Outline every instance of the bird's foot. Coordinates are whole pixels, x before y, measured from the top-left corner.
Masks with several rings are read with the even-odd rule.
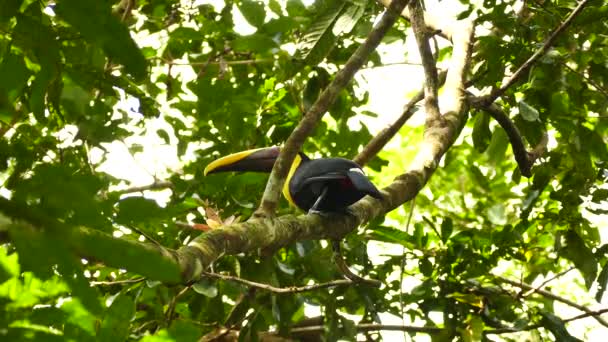
[[[314,209],[309,209],[308,213],[309,215],[313,215],[315,214],[326,218],[335,215],[342,215],[346,216],[357,217],[354,211],[351,209],[347,207],[336,211],[321,211]]]
[[[308,213],[306,214],[311,215],[316,215],[327,218],[327,217],[331,216],[331,213],[329,212],[325,212],[313,209],[309,209]]]

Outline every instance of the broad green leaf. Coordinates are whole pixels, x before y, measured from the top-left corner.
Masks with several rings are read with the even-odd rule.
[[[9,254],[5,246],[0,246],[0,284],[5,281],[12,277],[16,277],[20,274],[20,270],[17,253],[13,253]]]
[[[127,224],[142,223],[157,219],[165,216],[164,209],[158,206],[155,200],[135,196],[123,199],[118,202],[118,213],[116,219],[118,223]]]
[[[266,12],[265,7],[263,2],[254,0],[240,0],[238,7],[241,12],[245,18],[252,26],[258,27],[263,26]]]
[[[369,238],[374,240],[400,244],[410,248],[414,247],[414,240],[412,236],[405,232],[391,227],[379,226],[381,227],[376,227],[373,231],[369,233]]]
[[[26,67],[23,56],[12,54],[10,51],[3,56],[3,59],[0,65],[0,75],[2,75],[2,82],[0,82],[0,93],[4,93],[8,96],[7,100],[12,103],[20,94],[21,89],[24,87],[32,72]]]
[[[20,7],[23,1],[24,0],[3,0],[0,4],[2,11],[0,11],[0,24],[2,24],[12,17],[16,14],[17,14]]]
[[[192,288],[198,293],[211,298],[216,297],[218,293],[218,289],[215,282],[211,281],[210,280],[206,278],[202,278],[202,279],[195,283]]]
[[[447,217],[445,218],[444,218],[441,224],[441,239],[444,243],[448,241],[452,234],[453,230],[453,222],[451,218]]]
[[[119,294],[113,301],[111,305],[107,310],[97,335],[97,341],[122,341],[126,340],[129,334],[129,327],[134,316],[135,312],[135,304],[129,296],[125,294]]]
[[[522,117],[527,121],[531,122],[538,121],[539,119],[539,114],[538,110],[531,106],[529,104],[522,100],[520,100],[518,104],[519,108],[519,112]]]
[[[560,255],[572,261],[578,270],[583,274],[587,288],[589,289],[595,280],[596,278],[598,264],[593,253],[585,243],[585,242],[572,228],[565,233],[565,239],[566,245],[561,248]]]
[[[114,237],[99,231],[83,228],[72,229],[70,235],[66,234],[66,238],[69,236],[69,241],[71,248],[75,250],[80,254],[89,256],[94,259],[103,260],[106,265],[129,270],[145,276],[154,280],[159,280],[168,283],[176,283],[180,281],[181,277],[179,267],[172,258],[161,254],[157,249],[148,245]]]
[[[95,2],[72,0],[65,0],[58,3],[54,9],[57,14],[81,33],[91,45],[99,45],[106,53],[111,58],[125,66],[125,70],[137,80],[141,80],[147,75],[147,62],[136,44],[131,37],[127,29],[118,17],[114,16],[108,3],[104,2]]]
[[[346,2],[338,1],[327,8],[318,17],[313,20],[311,25],[304,34],[301,40],[298,44],[298,55],[300,59],[305,60],[308,65],[316,65],[323,60],[334,46],[336,39],[335,35],[332,33],[332,29],[338,17],[342,12],[343,8],[346,6]]]
[[[490,117],[487,113],[483,112],[478,112],[475,118],[475,122],[472,135],[473,141],[475,147],[478,152],[484,152],[488,148],[492,134],[489,128]]]
[[[70,298],[63,302],[60,307],[61,311],[64,312],[67,318],[67,322],[71,325],[77,327],[82,334],[92,337],[96,335],[96,328],[97,318],[88,311],[76,298]]]
[[[343,33],[349,33],[355,26],[364,13],[365,11],[365,5],[362,6],[358,4],[349,3],[344,9],[341,14],[336,21],[332,29],[332,33],[336,36],[338,36]]]
[[[541,324],[551,332],[557,341],[572,342],[582,342],[581,340],[571,335],[566,328],[564,321],[557,316],[549,312],[545,311],[539,311],[542,317]]]
[[[494,130],[494,131],[490,140],[490,144],[487,148],[488,160],[491,164],[498,164],[504,161],[506,151],[509,146],[509,141],[507,136],[505,132],[502,128],[498,128]]]
[[[432,275],[433,271],[433,265],[431,261],[427,258],[424,258],[420,259],[418,264],[420,272],[421,272],[423,276],[429,277]]]
[[[603,296],[608,288],[607,289],[608,283],[608,263],[606,263],[602,269],[597,279],[597,284],[598,284],[596,293],[595,298],[599,304],[602,300]]]

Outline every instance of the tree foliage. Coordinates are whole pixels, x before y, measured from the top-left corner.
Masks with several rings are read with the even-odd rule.
[[[462,0],[463,11],[457,20],[474,22],[476,30],[467,73],[469,95],[466,125],[415,200],[377,217],[344,238],[342,252],[346,263],[362,276],[382,281],[380,289],[347,280],[297,292],[287,288],[332,282],[344,277],[332,259],[332,249],[320,237],[332,236],[331,222],[302,216],[282,201],[276,213],[280,220],[268,219],[264,224],[282,234],[287,229],[315,227],[281,245],[266,246],[255,221],[240,226],[234,223],[250,219],[264,192],[265,176],[257,174],[223,174],[203,178],[203,167],[219,156],[251,148],[282,144],[368,35],[385,8],[381,2],[362,0],[318,0],[306,5],[300,0],[227,0],[217,5],[184,1],[38,1],[4,0],[0,3],[0,254],[0,333],[2,340],[106,340],[189,341],[199,339],[294,340],[380,339],[379,330],[399,330],[416,337],[427,335],[434,341],[513,340],[550,336],[559,341],[586,339],[588,331],[570,328],[579,318],[563,314],[566,306],[587,317],[588,329],[608,327],[598,310],[608,283],[608,246],[601,230],[607,212],[608,6],[591,0],[564,25],[578,3],[572,0],[519,2],[486,0],[481,4]],[[373,137],[362,117],[383,115],[359,109],[369,101],[368,90],[354,80],[340,91],[302,148],[308,155],[356,158]],[[180,167],[160,169],[149,186],[138,187],[103,169],[118,143],[135,156],[147,149],[144,135],[171,147]],[[373,181],[383,187],[405,172],[419,150],[424,127],[404,126],[395,142],[365,163]],[[491,104],[511,121],[527,147],[549,145],[531,169],[532,178],[524,178],[509,146],[514,141],[489,108]],[[215,261],[194,281],[183,275],[201,273],[201,255],[182,247],[203,237],[229,239]],[[450,69],[455,49],[444,31],[431,31],[437,65]],[[413,38],[408,20],[401,19],[383,36],[383,46]],[[372,51],[365,68],[382,67],[381,55]],[[522,73],[507,87],[501,88],[518,69]],[[551,42],[546,39],[561,26],[565,27]],[[164,200],[156,191],[171,189]],[[483,101],[488,94],[498,94],[490,103]],[[539,58],[520,69],[538,51]],[[243,20],[252,33],[242,34]]]

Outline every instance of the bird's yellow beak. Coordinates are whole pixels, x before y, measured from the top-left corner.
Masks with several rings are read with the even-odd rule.
[[[205,176],[210,173],[233,171],[270,172],[280,152],[280,147],[274,147],[253,149],[232,154],[225,156],[214,161],[207,166],[204,171]]]

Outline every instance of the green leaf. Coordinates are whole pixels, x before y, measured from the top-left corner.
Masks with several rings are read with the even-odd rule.
[[[7,21],[18,13],[20,7],[23,1],[24,0],[3,0],[0,4],[0,8],[2,8],[2,11],[0,11],[0,24],[2,24]]]
[[[128,30],[117,16],[113,15],[111,11],[110,3],[101,1],[62,0],[56,4],[54,9],[58,16],[62,18],[82,34],[91,45],[99,45],[106,53],[110,57],[115,61],[124,65],[126,71],[138,80],[142,80],[147,74],[147,62],[142,53],[131,37]]]
[[[553,334],[557,341],[570,342],[582,342],[581,340],[571,335],[566,328],[565,323],[560,318],[549,312],[545,311],[539,311],[542,317],[541,324],[549,330]]]
[[[116,221],[123,224],[130,224],[148,222],[164,217],[165,217],[165,211],[163,208],[159,207],[155,200],[149,199],[147,198],[134,196],[123,199],[118,202],[118,212],[116,217]]]
[[[538,110],[531,106],[527,103],[525,101],[521,100],[518,104],[519,108],[519,112],[522,117],[527,121],[531,122],[538,121],[540,116]]]
[[[238,6],[239,9],[249,24],[256,27],[261,27],[264,23],[266,13],[264,4],[260,1],[250,0],[241,0]]]
[[[420,272],[421,272],[423,276],[429,277],[432,275],[433,271],[433,265],[431,261],[427,258],[423,258],[419,260],[419,264],[418,264]]]
[[[240,36],[235,39],[232,44],[235,51],[250,52],[254,52],[262,54],[270,54],[272,49],[274,49],[278,47],[276,42],[270,37],[266,35],[258,33],[254,33],[254,34],[246,36]]]
[[[574,230],[570,229],[565,234],[565,241],[566,245],[559,249],[560,255],[572,261],[576,267],[584,276],[586,287],[589,289],[596,278],[597,270],[598,265],[594,255],[590,248],[586,245],[584,241]]]
[[[135,304],[129,296],[125,294],[119,294],[114,300],[106,312],[106,313],[97,336],[97,341],[125,341],[128,336],[130,323],[135,314]]]
[[[20,273],[20,268],[19,266],[17,253],[13,253],[9,254],[7,252],[6,246],[0,246],[0,284],[9,279],[13,277],[17,277]]]
[[[298,44],[298,57],[310,65],[316,65],[322,61],[329,53],[334,46],[336,41],[336,37],[332,32],[332,28],[347,2],[338,1],[333,3],[330,7],[324,10],[318,17],[313,20],[311,25],[304,34],[301,40]]]
[[[202,278],[201,280],[195,283],[192,287],[194,291],[207,297],[212,298],[216,297],[218,294],[218,289],[215,283],[210,280],[206,278]]]
[[[490,143],[491,134],[492,134],[489,128],[490,117],[487,113],[483,112],[479,112],[476,116],[472,135],[474,146],[478,152],[482,153],[487,149]]]
[[[489,163],[494,165],[499,164],[504,161],[506,151],[509,145],[509,141],[505,131],[501,128],[495,129],[490,140],[490,143],[487,149],[488,159]]]
[[[332,32],[336,37],[343,33],[349,33],[355,26],[365,12],[365,5],[362,6],[354,3],[349,3],[344,9],[341,14],[336,21],[333,27]]]
[[[31,74],[30,70],[26,66],[23,56],[17,55],[9,52],[9,53],[5,55],[0,66],[0,75],[2,75],[2,82],[0,82],[0,93],[6,93],[8,96],[8,102],[11,103],[20,95],[21,90],[25,85]]]
[[[607,262],[602,269],[597,279],[597,283],[598,285],[596,294],[595,298],[598,303],[601,303],[603,296],[605,293],[607,289],[608,281],[608,262]]]
[[[406,232],[390,227],[380,226],[375,228],[369,235],[369,239],[380,241],[394,243],[403,245],[407,247],[414,248],[414,238]]]
[[[451,218],[447,217],[445,217],[442,222],[441,225],[441,240],[445,243],[447,242],[452,234],[453,230],[453,222]]]

